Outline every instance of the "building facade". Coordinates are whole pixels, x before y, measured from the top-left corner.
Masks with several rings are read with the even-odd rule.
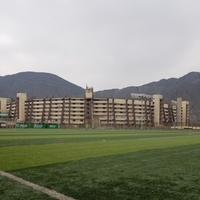
[[[178,98],[176,102],[165,103],[162,95],[157,94],[152,96],[148,95],[148,99],[144,94],[143,98],[136,98],[130,97],[130,99],[104,98],[94,98],[93,93],[93,88],[88,88],[87,86],[84,98],[75,98],[67,97],[61,98],[27,99],[27,95],[24,93],[18,93],[16,98],[14,101],[4,98],[0,98],[0,120],[7,119],[11,121],[20,123],[49,124],[60,124],[61,127],[84,127],[88,128],[103,127],[128,128],[141,127],[154,127],[178,125],[183,126],[189,126],[189,101],[182,101],[182,98]]]

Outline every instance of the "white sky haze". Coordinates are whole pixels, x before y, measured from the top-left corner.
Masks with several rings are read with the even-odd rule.
[[[122,88],[130,86],[139,86],[153,81],[157,81],[161,79],[174,77],[178,78],[192,71],[200,71],[200,0],[82,0],[0,0],[0,76],[8,75],[26,71],[47,72],[55,74],[75,84],[85,88],[86,84],[89,86],[93,86],[95,91],[100,90],[116,88]]]

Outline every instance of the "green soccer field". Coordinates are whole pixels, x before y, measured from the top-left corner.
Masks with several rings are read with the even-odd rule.
[[[199,171],[200,167],[200,132],[188,130],[128,130],[63,129],[56,129],[52,130],[44,129],[18,129],[8,130],[2,129],[0,132],[0,170],[8,172],[32,182],[80,200],[94,200],[148,199],[199,199],[200,193],[199,185],[200,183]],[[8,179],[0,176],[0,199],[51,199],[51,198]]]

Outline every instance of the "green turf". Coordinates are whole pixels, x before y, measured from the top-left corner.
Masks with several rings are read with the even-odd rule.
[[[47,195],[40,192],[34,190],[28,187],[16,182],[4,177],[1,177],[0,175],[0,199],[3,200],[37,200],[35,199],[43,200],[49,200],[54,198],[51,198]]]
[[[19,169],[43,165],[64,162],[72,160],[77,160],[85,158],[96,157],[131,152],[135,152],[145,150],[161,148],[194,144],[200,144],[200,134],[188,132],[175,132],[174,135],[170,132],[161,132],[163,133],[152,131],[121,131],[98,131],[94,130],[88,131],[76,130],[57,130],[58,135],[55,135],[55,131],[43,132],[41,136],[39,133],[43,130],[38,131],[36,130],[27,130],[32,132],[28,136],[25,130],[18,130],[13,134],[8,135],[2,134],[2,138],[1,143],[4,144],[0,149],[0,158],[3,162],[0,163],[0,170],[10,170]],[[11,147],[10,145],[11,140],[15,144]],[[55,139],[55,143],[51,142]],[[16,138],[18,134],[19,138]],[[24,138],[24,144],[22,141]],[[17,144],[19,140],[19,144]]]
[[[85,159],[77,161],[72,161],[60,164],[55,164],[47,166],[15,171],[14,174],[65,194],[81,200],[132,200],[149,200],[157,199],[161,200],[166,199],[187,200],[191,199],[196,200],[200,197],[200,180],[199,176],[200,162],[199,156],[200,154],[200,149],[199,145],[191,145],[181,147],[165,148],[157,150],[144,151],[140,152],[94,158]]]
[[[198,186],[200,182],[199,174],[200,164],[200,132],[187,130],[183,131],[139,130],[90,130],[82,129],[36,130],[32,129],[20,130],[0,130],[0,170],[8,171],[26,179],[63,193],[78,199],[114,199],[195,199],[199,199],[200,193]]]

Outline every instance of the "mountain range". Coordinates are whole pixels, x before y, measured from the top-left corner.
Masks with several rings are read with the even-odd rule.
[[[16,93],[21,92],[26,92],[29,98],[34,97],[34,98],[57,97],[83,97],[84,95],[85,89],[58,76],[50,73],[32,72],[21,72],[16,74],[4,76],[0,76],[0,97],[5,97],[13,99],[16,98]],[[162,94],[166,102],[177,99],[177,97],[181,97],[185,100],[190,102],[190,112],[191,120],[195,122],[200,120],[200,72],[191,72],[180,78],[176,78],[164,79],[157,81],[152,82],[141,86],[132,86],[126,87],[122,89],[113,89],[98,91],[94,92],[94,97],[100,97],[127,98],[131,98],[129,94],[134,93],[157,94]]]

